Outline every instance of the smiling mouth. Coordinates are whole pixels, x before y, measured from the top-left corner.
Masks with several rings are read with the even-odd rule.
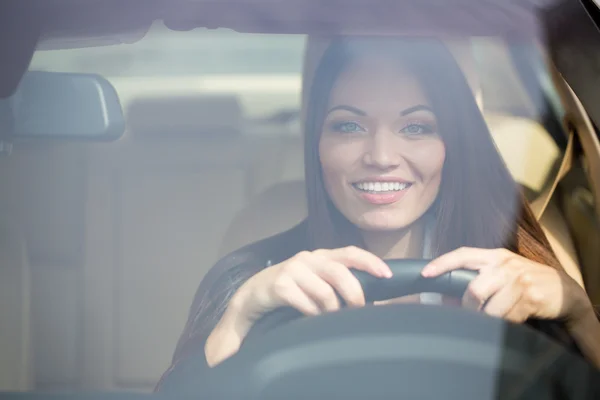
[[[405,190],[411,187],[413,183],[403,182],[361,182],[357,183],[353,183],[352,186],[356,189],[360,191],[365,193],[376,194],[383,194],[387,193],[400,192]]]

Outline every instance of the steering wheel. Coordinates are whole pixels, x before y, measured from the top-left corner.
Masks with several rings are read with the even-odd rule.
[[[325,398],[432,399],[559,399],[600,398],[600,372],[582,358],[549,337],[525,325],[515,324],[477,312],[453,307],[438,307],[416,304],[394,304],[379,307],[347,308],[313,317],[304,317],[292,308],[281,308],[266,315],[253,326],[237,354],[211,369],[206,367],[203,360],[192,357],[179,365],[164,383],[161,391],[194,396],[201,394],[212,399],[306,399]],[[423,292],[435,292],[461,298],[469,283],[477,275],[474,271],[457,270],[435,278],[424,278],[419,274],[428,260],[387,260],[394,274],[391,279],[380,279],[359,271],[352,271],[362,284],[367,303]]]
[[[370,303],[419,293],[432,292],[458,298],[462,297],[472,279],[479,274],[474,270],[455,270],[435,278],[423,278],[421,272],[429,261],[421,259],[399,259],[386,261],[394,276],[388,279],[378,278],[368,273],[357,270],[350,270],[360,283],[364,293],[366,302]],[[283,325],[293,320],[303,317],[302,313],[291,307],[282,307],[264,315],[261,319],[256,322],[245,338],[244,343],[251,342],[257,337],[276,327]],[[345,305],[344,300],[338,295],[341,305]]]

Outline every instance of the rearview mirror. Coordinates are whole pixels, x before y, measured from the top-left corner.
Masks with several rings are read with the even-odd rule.
[[[0,107],[6,107],[1,102],[8,102],[9,112],[0,114],[13,121],[1,121],[3,126],[9,126],[9,138],[37,138],[106,141],[116,140],[124,134],[125,122],[118,96],[113,86],[105,79],[99,75],[34,71],[29,71],[24,76],[14,95],[6,99],[0,99]]]

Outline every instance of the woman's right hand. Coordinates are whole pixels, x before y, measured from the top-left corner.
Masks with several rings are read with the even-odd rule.
[[[326,312],[338,310],[340,306],[336,291],[349,307],[360,307],[365,305],[365,297],[360,283],[348,268],[352,268],[364,271],[376,277],[387,278],[392,277],[392,272],[386,263],[372,253],[357,247],[352,246],[343,248],[329,250],[323,249],[310,252],[302,252],[281,263],[264,269],[246,281],[233,296],[223,317],[209,338],[205,350],[209,365],[214,365],[236,352],[244,338],[252,326],[261,316],[279,307],[290,306],[307,315],[316,315]]]
[[[359,282],[348,269],[353,268],[364,271],[378,277],[391,277],[392,273],[386,263],[368,251],[355,247],[339,248],[341,249],[308,251],[299,253],[286,261],[263,270],[248,280],[234,296],[231,303],[237,303],[239,311],[250,325],[266,313],[282,306],[291,306],[306,315],[316,315],[323,312],[336,311],[340,306],[336,292],[342,297],[349,307],[359,307],[365,305],[364,293]]]

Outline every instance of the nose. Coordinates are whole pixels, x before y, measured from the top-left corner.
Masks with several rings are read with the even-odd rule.
[[[395,134],[387,130],[379,130],[369,137],[369,143],[364,155],[364,161],[366,165],[385,170],[396,167],[402,162],[401,150],[399,144],[394,140]]]

